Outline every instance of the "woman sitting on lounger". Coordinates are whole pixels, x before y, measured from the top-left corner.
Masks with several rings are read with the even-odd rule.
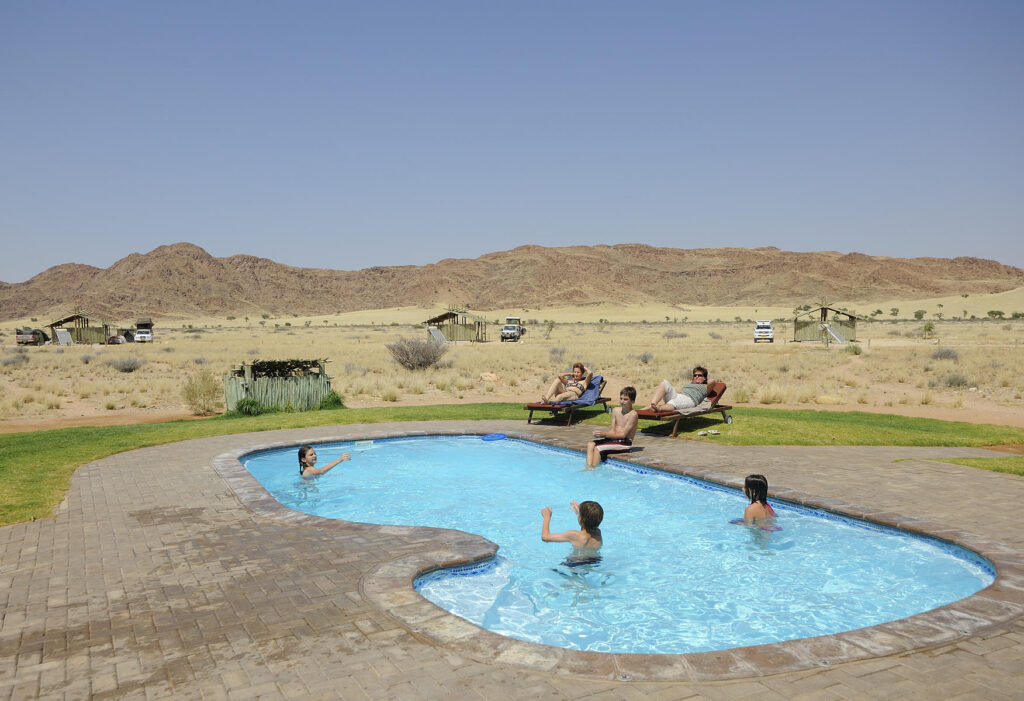
[[[705,368],[699,366],[694,368],[692,382],[686,385],[678,392],[672,386],[667,379],[663,379],[659,385],[650,404],[651,409],[657,411],[676,411],[695,407],[707,398],[707,388],[708,374]]]
[[[541,398],[542,403],[552,404],[575,401],[586,391],[592,377],[592,372],[587,370],[581,362],[576,362],[573,366],[572,372],[558,375],[546,393]]]

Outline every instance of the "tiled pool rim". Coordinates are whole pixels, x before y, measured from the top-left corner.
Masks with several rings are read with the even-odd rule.
[[[989,587],[965,599],[904,619],[842,633],[726,650],[683,654],[636,654],[585,652],[520,641],[487,631],[431,603],[414,590],[415,578],[436,569],[480,562],[493,557],[498,546],[483,537],[459,531],[422,527],[386,526],[323,518],[291,510],[274,499],[240,462],[248,455],[262,451],[311,444],[413,436],[482,435],[486,432],[454,429],[426,431],[388,431],[387,435],[350,433],[248,446],[217,455],[211,463],[246,508],[263,517],[318,530],[358,531],[423,537],[439,547],[389,560],[363,574],[359,588],[368,601],[420,639],[482,662],[492,662],[563,674],[626,681],[716,681],[804,670],[930,649],[966,639],[1014,620],[1024,612],[1020,594],[1024,589],[1024,568],[1006,557],[1006,548],[986,538],[923,520],[783,488],[772,488],[771,497],[940,539],[975,552],[991,561],[997,577]],[[741,490],[742,482],[732,476],[633,455],[616,456],[626,462]],[[565,449],[560,443],[506,430],[509,437]]]

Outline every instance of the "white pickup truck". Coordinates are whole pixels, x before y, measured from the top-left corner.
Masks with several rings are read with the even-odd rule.
[[[774,343],[774,332],[771,320],[759,320],[755,322],[754,337],[754,342],[767,341],[770,343]]]

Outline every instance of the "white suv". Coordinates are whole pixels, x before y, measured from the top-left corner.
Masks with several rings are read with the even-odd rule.
[[[150,329],[137,329],[134,335],[135,342],[140,343],[149,342],[153,342],[153,331]]]
[[[766,340],[770,343],[774,343],[774,331],[770,320],[760,320],[755,322],[754,337],[754,341],[755,343]]]

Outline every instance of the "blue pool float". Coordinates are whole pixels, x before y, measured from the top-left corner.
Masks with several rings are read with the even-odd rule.
[[[506,438],[506,434],[502,433],[491,433],[481,437],[481,440],[488,441],[493,441],[502,440]]]

